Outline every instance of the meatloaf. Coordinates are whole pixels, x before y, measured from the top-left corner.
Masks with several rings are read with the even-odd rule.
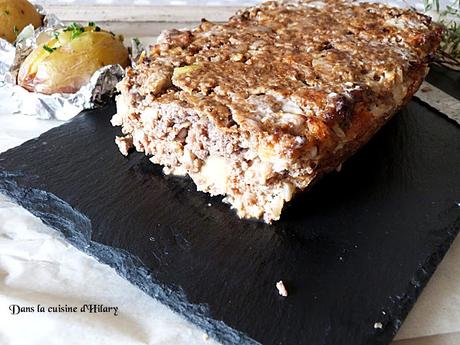
[[[129,68],[118,86],[117,111],[111,124],[121,127],[123,136],[115,138],[121,152],[126,155],[131,147],[146,154],[153,163],[162,165],[166,174],[189,175],[199,190],[215,195],[223,195],[240,217],[262,219],[268,223],[279,219],[284,206],[297,192],[305,189],[323,174],[339,168],[346,159],[370,139],[387,120],[409,101],[420,85],[427,72],[429,59],[439,46],[441,29],[426,16],[411,10],[389,7],[385,5],[339,1],[271,1],[239,11],[225,23],[219,24],[204,20],[193,30],[171,30],[163,32],[157,41],[133,68]]]

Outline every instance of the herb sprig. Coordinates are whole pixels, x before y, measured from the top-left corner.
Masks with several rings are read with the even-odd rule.
[[[442,35],[440,49],[437,55],[438,62],[448,67],[458,70],[460,70],[460,0],[455,0],[448,5],[444,10],[441,10],[439,0],[424,0],[424,8],[425,12],[434,12],[437,16],[436,21],[443,26],[444,30]]]
[[[439,0],[424,0],[424,8],[425,12],[427,12],[433,10],[433,5],[435,8],[436,12],[439,12],[440,10],[440,5]]]

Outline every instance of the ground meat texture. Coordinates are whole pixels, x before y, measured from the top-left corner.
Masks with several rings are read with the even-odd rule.
[[[284,205],[299,191],[305,189],[321,176],[339,167],[347,158],[368,141],[379,128],[413,96],[426,74],[429,58],[439,45],[441,29],[427,17],[414,11],[389,7],[385,5],[332,0],[328,1],[271,1],[239,11],[227,23],[217,24],[205,20],[194,30],[166,30],[146,56],[128,71],[118,86],[117,113],[112,120],[113,125],[120,126],[125,137],[116,139],[122,153],[127,154],[131,146],[149,156],[154,163],[163,165],[166,173],[189,175],[200,190],[216,195],[223,195],[242,218],[262,218],[267,224],[279,219]]]

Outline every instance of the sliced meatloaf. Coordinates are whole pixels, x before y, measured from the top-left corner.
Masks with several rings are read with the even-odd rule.
[[[165,173],[190,176],[201,191],[224,196],[226,201],[244,218],[259,218],[269,223],[280,218],[283,207],[297,192],[305,189],[320,176],[334,169],[370,139],[379,128],[413,96],[427,72],[430,56],[438,48],[441,30],[429,17],[411,10],[394,8],[383,5],[332,0],[328,1],[271,1],[240,11],[226,23],[216,24],[205,20],[194,30],[172,30],[162,33],[157,42],[135,67],[128,69],[125,77],[118,87],[117,113],[112,120],[113,125],[120,126],[124,135],[116,139],[122,153],[126,155],[131,146],[150,157],[153,163],[163,165]]]

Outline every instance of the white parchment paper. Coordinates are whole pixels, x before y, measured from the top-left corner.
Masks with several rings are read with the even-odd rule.
[[[200,330],[145,294],[115,273],[113,269],[80,252],[60,238],[56,232],[46,226],[37,218],[2,195],[0,197],[0,345],[20,345],[105,344],[115,345],[140,344],[217,344]],[[117,316],[112,313],[63,313],[37,312],[38,303],[46,308],[50,306],[77,306],[79,310],[84,304],[93,304],[118,307]],[[10,306],[15,304],[24,307],[34,307],[36,312],[24,312],[11,316]]]
[[[124,345],[139,344],[164,345],[169,344],[186,345],[205,344],[214,345],[218,343],[209,338],[199,329],[144,293],[116,274],[114,270],[77,250],[62,239],[57,232],[45,225],[37,218],[0,193],[0,345],[48,345],[97,344]],[[58,121],[44,121],[27,116],[3,114],[0,113],[0,153],[63,123]],[[22,313],[12,316],[9,308],[12,304],[35,307],[39,304],[46,307],[64,305],[81,307],[85,304],[99,304],[118,307],[118,316],[108,313]]]

